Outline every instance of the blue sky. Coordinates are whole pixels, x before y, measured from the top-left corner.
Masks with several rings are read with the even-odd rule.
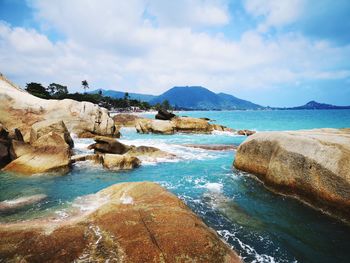
[[[174,1],[152,0],[130,0],[126,1],[104,0],[62,0],[58,1],[36,0],[0,0],[0,71],[22,86],[31,81],[40,82],[46,85],[53,82],[68,85],[70,91],[81,91],[81,80],[87,79],[91,87],[143,93],[160,94],[173,86],[186,85],[201,85],[215,92],[225,92],[263,105],[278,106],[289,106],[300,105],[312,100],[340,105],[350,105],[350,0],[281,0],[182,0]]]

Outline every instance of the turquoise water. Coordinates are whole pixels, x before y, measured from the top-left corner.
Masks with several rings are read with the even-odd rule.
[[[296,200],[271,193],[249,175],[232,169],[234,151],[217,152],[185,147],[186,144],[233,144],[238,145],[246,138],[226,133],[219,133],[212,135],[190,135],[182,134],[166,136],[137,134],[133,129],[123,129],[121,142],[137,145],[151,145],[176,154],[178,158],[174,160],[166,160],[146,161],[141,168],[128,172],[111,172],[83,163],[77,164],[67,176],[19,177],[3,173],[0,174],[0,201],[35,194],[47,194],[47,199],[35,205],[29,206],[14,213],[0,214],[0,221],[13,221],[39,217],[51,213],[64,217],[65,212],[77,197],[96,192],[110,185],[120,182],[145,181],[156,181],[184,200],[191,209],[213,228],[248,262],[347,262],[350,255],[350,227],[309,208]],[[328,127],[350,127],[350,111],[345,110],[337,111],[248,111],[226,112],[186,112],[180,114],[198,117],[208,117],[220,123],[236,129],[275,130],[289,130]],[[76,140],[76,152],[86,152],[85,147],[93,141],[87,139]]]

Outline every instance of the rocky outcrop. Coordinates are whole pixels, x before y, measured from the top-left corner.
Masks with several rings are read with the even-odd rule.
[[[142,133],[172,134],[177,132],[186,133],[200,133],[209,134],[215,131],[233,131],[226,127],[219,125],[215,124],[211,124],[206,120],[198,118],[186,117],[175,117],[170,120],[172,121],[164,120],[158,120],[146,119],[138,120],[135,126],[137,132]]]
[[[17,128],[22,131],[25,139],[30,137],[25,135],[30,132],[30,128],[34,123],[45,120],[59,120],[64,122],[70,132],[77,134],[91,133],[95,135],[114,136],[117,131],[113,119],[109,117],[107,110],[89,102],[78,102],[70,99],[58,100],[47,100],[36,97],[17,87],[0,75],[0,122],[10,130]]]
[[[126,183],[114,185],[90,196],[93,200],[99,200],[100,206],[94,210],[63,221],[52,220],[30,221],[22,223],[0,224],[0,258],[7,262],[94,262],[205,262],[232,263],[241,262],[239,256],[220,240],[216,232],[210,229],[180,200],[155,183],[142,182],[144,183]]]
[[[237,133],[239,135],[249,136],[255,134],[256,132],[255,131],[247,130],[238,130]]]
[[[65,125],[62,121],[57,122],[49,121],[42,121],[32,125],[29,140],[30,144],[22,141],[12,140],[9,152],[11,157],[12,161],[2,169],[5,171],[13,172],[28,175],[53,172],[65,173],[69,171],[70,167],[71,148],[73,145],[73,141]]]
[[[126,145],[121,143],[115,139],[107,137],[106,137],[99,136],[94,138],[94,139],[96,143],[93,144],[88,146],[88,149],[93,150],[97,153],[104,153],[119,154],[123,154],[127,152],[130,148],[130,147]]]
[[[136,157],[132,156],[127,156],[116,154],[104,154],[102,160],[103,167],[110,170],[130,170],[138,167],[141,165],[141,161]]]
[[[176,115],[163,109],[160,109],[156,115],[155,114],[155,119],[164,120],[170,120],[176,116]]]
[[[297,196],[302,200],[329,213],[345,220],[350,221],[350,132],[345,130],[327,129],[319,130],[297,131],[291,132],[264,132],[255,134],[251,136],[243,143],[238,148],[234,163],[235,167],[244,171],[256,174],[268,187],[282,193]]]
[[[114,116],[113,115],[113,120],[114,120],[116,125],[120,127],[134,127],[138,119],[143,119],[143,118],[133,114],[129,114],[123,113],[122,114],[118,114]]]

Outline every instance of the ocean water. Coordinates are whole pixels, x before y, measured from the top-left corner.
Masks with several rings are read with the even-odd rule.
[[[246,262],[347,262],[350,257],[350,227],[306,206],[294,199],[272,193],[250,175],[231,168],[235,155],[234,151],[217,151],[189,148],[185,144],[230,144],[239,145],[246,137],[220,132],[210,135],[191,135],[187,134],[165,135],[150,135],[137,134],[133,128],[122,129],[121,142],[129,144],[154,146],[177,155],[175,159],[146,160],[140,168],[127,172],[110,172],[84,162],[76,164],[71,172],[64,176],[44,176],[24,177],[0,172],[0,201],[36,194],[44,194],[48,197],[42,201],[11,213],[0,213],[0,222],[26,220],[53,214],[63,220],[72,205],[78,205],[80,209],[88,209],[96,204],[84,200],[84,196],[98,191],[115,183],[139,181],[153,181],[159,183],[180,198],[200,217],[236,250]],[[350,127],[350,110],[316,110],[312,111],[246,111],[224,112],[179,112],[180,115],[210,118],[221,124],[237,129],[251,129],[259,131],[274,130],[294,130],[326,127],[331,128]],[[76,153],[85,153],[89,151],[85,148],[93,141],[90,139],[75,139]]]

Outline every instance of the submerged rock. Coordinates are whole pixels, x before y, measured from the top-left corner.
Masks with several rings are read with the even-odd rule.
[[[6,261],[47,262],[115,262],[203,262],[233,263],[241,261],[237,254],[229,248],[227,244],[220,240],[216,232],[207,227],[182,201],[155,183],[145,182],[141,183],[126,183],[114,185],[103,190],[92,196],[100,205],[94,210],[74,218],[70,218],[65,221],[31,221],[22,223],[0,224],[0,258]]]
[[[102,108],[90,102],[78,102],[70,99],[58,100],[47,100],[36,97],[17,87],[1,75],[0,78],[0,122],[10,130],[18,128],[22,131],[23,135],[28,134],[32,125],[37,122],[45,120],[62,120],[65,124],[70,132],[78,134],[89,132],[96,135],[114,136],[117,131],[113,119],[109,117],[107,109]]]
[[[235,145],[216,144],[185,144],[184,146],[193,148],[197,148],[201,149],[217,151],[226,151],[235,150],[239,147]]]
[[[6,212],[22,208],[23,207],[37,203],[47,198],[47,196],[43,194],[39,194],[35,195],[27,196],[20,197],[15,199],[7,200],[0,202],[0,212]]]
[[[341,218],[350,222],[350,132],[344,130],[328,129],[315,130],[286,132],[268,132],[258,133],[251,136],[243,143],[238,148],[235,159],[234,166],[239,169],[256,174],[267,186],[281,193],[297,196],[302,200],[310,204],[314,207],[319,208],[328,213]]]

